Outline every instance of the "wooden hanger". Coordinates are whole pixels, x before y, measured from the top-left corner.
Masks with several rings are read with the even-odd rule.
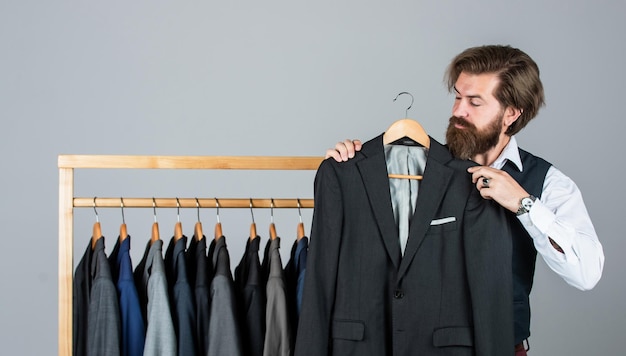
[[[383,136],[383,144],[401,144],[420,145],[426,148],[430,148],[430,138],[422,126],[417,121],[406,118],[394,122],[385,132]],[[413,179],[420,180],[424,177],[420,175],[392,174],[389,174],[388,178],[405,179]],[[406,94],[410,95],[412,99],[411,104],[406,110],[405,118],[408,116],[408,110],[413,106],[413,96],[407,92],[401,92],[395,97],[394,102],[401,94]]]
[[[219,216],[219,203],[217,199],[218,198],[215,198],[216,204],[217,224],[216,222],[214,233],[214,239],[216,240],[220,239],[223,235],[222,228]]]
[[[305,235],[304,225],[302,221],[301,208],[300,200],[299,198],[297,199],[299,218],[299,222],[297,226],[297,241],[301,240]]]
[[[252,222],[250,226],[250,232],[249,237],[250,241],[254,240],[258,235],[257,233],[256,226],[253,213],[252,199],[250,197],[250,208],[252,220]]]
[[[183,235],[182,228],[182,224],[180,221],[180,213],[179,215],[180,209],[180,203],[178,198],[176,198],[177,206],[177,223],[175,224],[174,233],[174,241],[178,241]]]
[[[196,198],[197,211],[198,219],[194,227],[194,236],[197,241],[203,240],[204,236],[202,228],[202,224],[200,221],[200,209],[199,200]]]
[[[152,228],[150,243],[152,244],[153,243],[160,240],[159,226],[158,225],[156,213],[156,205],[155,198],[153,198],[153,202],[154,222]]]
[[[120,226],[119,241],[121,242],[125,240],[128,236],[127,229],[127,227],[125,223],[124,210],[123,198],[120,198],[121,203],[122,221],[122,222]]]
[[[98,240],[102,237],[101,226],[99,221],[99,217],[96,208],[96,197],[94,197],[93,202],[93,207],[96,217],[96,221],[93,226],[92,233],[91,247],[94,249]]]
[[[276,228],[274,223],[273,214],[274,202],[272,197],[271,200],[271,204],[270,208],[271,214],[271,221],[269,227],[269,234],[270,240],[275,240],[277,236]]]
[[[385,132],[383,136],[383,144],[393,144],[399,142],[403,139],[407,138],[414,142],[419,144],[424,147],[429,148],[430,144],[430,139],[429,137],[421,125],[417,121],[406,118],[394,122]]]
[[[122,223],[120,226],[119,241],[121,242],[125,240],[128,236],[127,229],[127,227],[125,223]]]

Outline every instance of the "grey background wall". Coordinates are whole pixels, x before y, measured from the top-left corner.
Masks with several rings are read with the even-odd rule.
[[[425,1],[170,1],[110,1],[104,2],[3,0],[0,5],[0,101],[2,166],[0,212],[3,241],[0,256],[0,342],[4,355],[51,355],[57,353],[57,263],[58,193],[57,154],[262,155],[319,155],[343,138],[371,139],[404,115],[408,98],[391,101],[400,91],[410,91],[416,100],[408,116],[419,121],[431,135],[442,142],[453,99],[443,86],[443,70],[453,55],[470,46],[494,43],[521,47],[539,63],[547,95],[547,106],[518,138],[521,146],[549,160],[578,183],[605,250],[606,260],[603,278],[593,291],[582,292],[568,286],[539,260],[532,300],[533,313],[531,355],[621,355],[626,322],[623,248],[625,244],[621,230],[625,193],[623,176],[623,104],[626,2],[620,1]],[[89,196],[312,197],[313,173],[269,175],[259,173],[117,172],[87,170],[77,173],[76,195]],[[222,210],[220,214],[234,264],[240,257],[250,221],[249,211]],[[133,260],[137,263],[149,237],[152,209],[127,209],[126,220],[133,239]],[[284,209],[274,213],[285,256],[295,237],[297,211]],[[94,216],[90,208],[76,211],[75,258],[81,256],[88,243]],[[112,247],[121,218],[118,209],[99,209],[108,249]],[[160,209],[157,213],[164,238],[170,234],[176,219],[176,209]],[[180,212],[186,235],[191,235],[197,212],[191,208]],[[254,211],[259,230],[266,239],[269,211]],[[215,209],[202,209],[201,218],[209,233],[215,220]],[[310,211],[304,211],[304,223],[310,226]]]

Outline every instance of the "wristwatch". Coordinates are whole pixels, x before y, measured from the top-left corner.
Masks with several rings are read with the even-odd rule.
[[[528,195],[530,196],[525,197],[520,200],[520,205],[516,213],[516,217],[524,214],[530,212],[531,209],[536,199],[537,198],[532,195]]]

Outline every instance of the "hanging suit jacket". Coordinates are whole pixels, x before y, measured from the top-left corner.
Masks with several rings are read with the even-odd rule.
[[[153,242],[148,242],[145,254],[143,258],[134,271],[135,279],[139,278],[138,290],[141,300],[147,300],[146,317],[147,321],[146,326],[146,337],[144,349],[144,356],[177,356],[176,336],[172,319],[167,287],[168,288],[163,256],[162,250],[163,242],[161,239]]]
[[[302,294],[304,283],[304,279],[306,268],[306,262],[308,250],[308,237],[305,236],[294,242],[291,250],[290,259],[285,267],[285,280],[286,286],[287,302],[293,341],[295,341],[295,337],[297,333],[297,327],[302,301]]]
[[[120,313],[122,324],[122,356],[127,356],[142,355],[145,342],[145,326],[141,311],[137,290],[133,279],[132,262],[130,255],[130,247],[131,237],[127,236],[120,244],[119,238],[114,248],[109,257],[113,279],[116,283],[119,301]]]
[[[239,264],[235,269],[235,283],[240,321],[242,328],[242,336],[245,355],[254,356],[263,356],[263,351],[265,328],[265,284],[261,284],[261,266],[258,253],[261,238],[257,236],[254,240],[247,239],[245,252]]]
[[[183,235],[179,240],[172,238],[165,253],[164,261],[168,283],[168,292],[174,327],[176,333],[178,356],[196,356],[196,340],[195,336],[196,324],[196,314],[194,296],[187,275],[187,265],[185,254],[187,237]]]
[[[116,356],[121,354],[121,326],[119,306],[116,289],[112,277],[109,263],[105,253],[104,237],[97,239],[96,246],[92,249],[90,240],[86,251],[76,269],[73,285],[74,295],[73,315],[74,325],[73,329],[74,355],[80,356],[89,355],[99,355]]]
[[[87,346],[87,337],[88,311],[92,281],[91,273],[93,256],[94,255],[90,240],[86,250],[78,264],[75,271],[73,281],[73,356],[81,356],[86,354]]]
[[[215,273],[210,286],[211,296],[211,307],[209,329],[209,347],[208,356],[221,356],[225,355],[234,356],[243,356],[240,329],[237,312],[234,291],[234,284],[230,268],[230,259],[225,240],[226,238],[223,236],[216,240],[212,240],[210,250],[212,254],[210,257],[214,267]]]
[[[287,307],[285,282],[283,272],[283,268],[279,249],[280,247],[280,238],[277,237],[273,240],[268,241],[269,249],[267,257],[269,258],[268,266],[269,272],[266,288],[267,301],[266,302],[266,316],[265,337],[263,353],[264,356],[290,356],[292,352],[291,330],[290,328]]]
[[[193,286],[196,309],[196,321],[195,332],[197,343],[197,351],[199,355],[206,355],[208,351],[210,312],[209,278],[213,277],[212,266],[207,260],[207,254],[206,239],[203,235],[199,241],[196,237],[193,237],[186,252],[186,258],[188,265],[188,272],[190,284]]]
[[[511,239],[502,209],[495,203],[481,197],[465,169],[473,163],[454,159],[445,147],[432,138],[426,165],[410,227],[405,253],[401,256],[398,232],[394,219],[382,139],[381,135],[365,143],[355,158],[343,163],[327,160],[321,163],[315,178],[315,205],[308,256],[304,291],[295,352],[295,356],[350,355],[370,356],[393,355],[465,355],[498,356],[513,354]]]

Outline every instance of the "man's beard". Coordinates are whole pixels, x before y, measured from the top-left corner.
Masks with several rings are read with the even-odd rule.
[[[450,118],[450,122],[446,132],[446,139],[448,147],[451,152],[456,158],[463,159],[472,159],[477,155],[484,153],[496,146],[498,142],[504,116],[502,112],[484,131],[478,131],[476,126],[459,117],[453,116]],[[454,124],[458,124],[464,127],[463,129],[456,128]]]

